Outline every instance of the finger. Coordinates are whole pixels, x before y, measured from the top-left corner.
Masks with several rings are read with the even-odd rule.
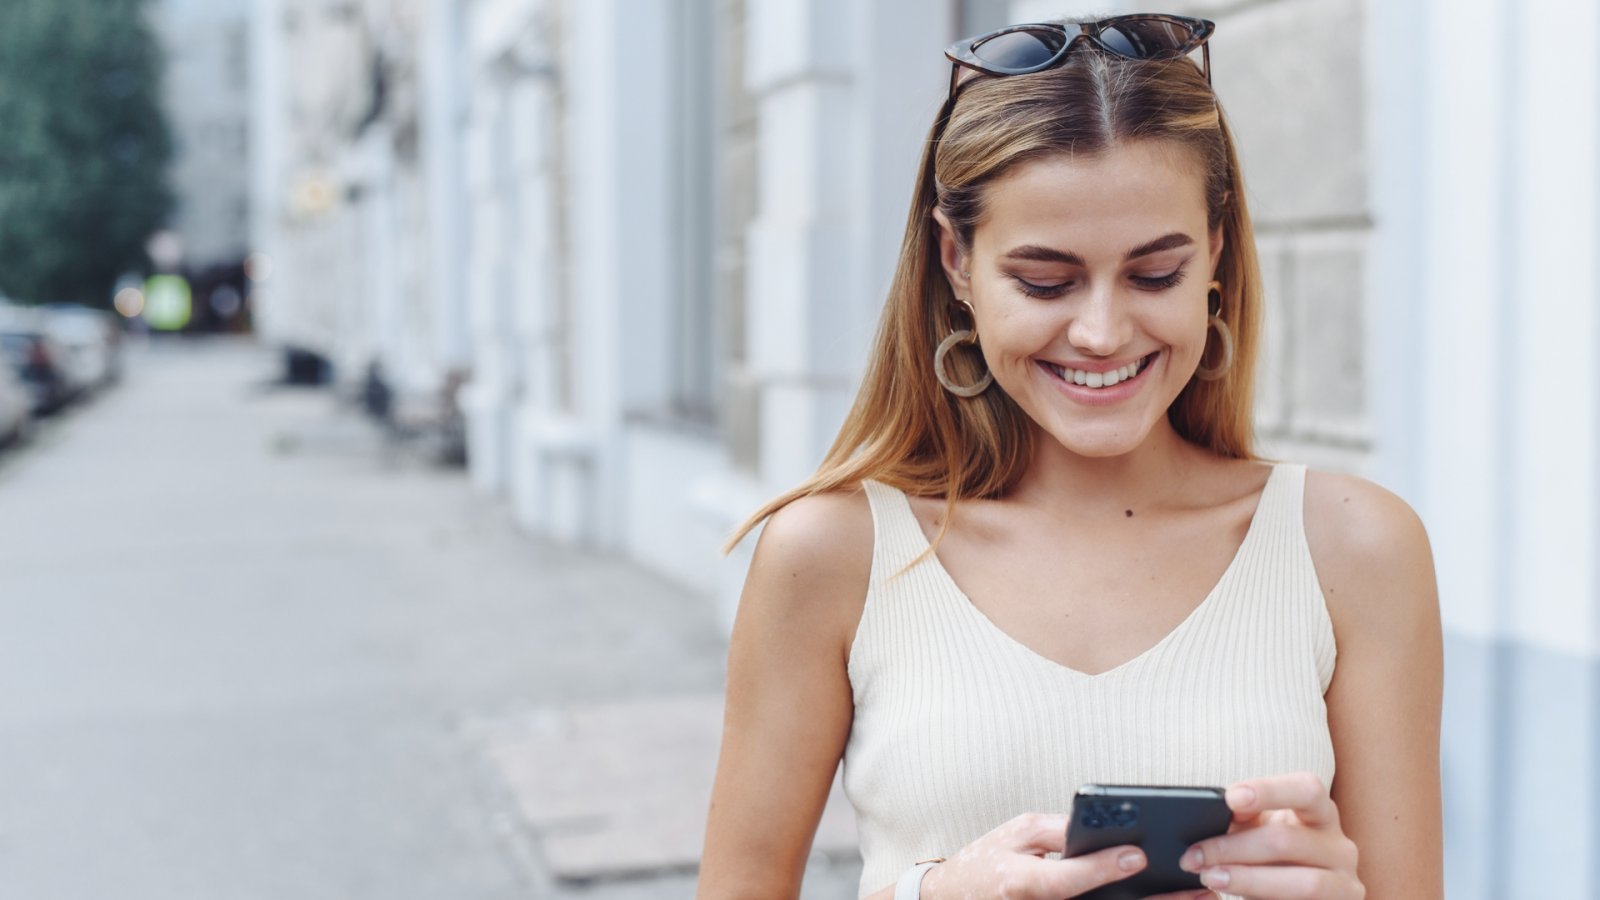
[[[1065,851],[1065,835],[1068,817],[1060,814],[1028,813],[1014,818],[996,829],[1004,845],[1019,852],[1034,854]]]
[[[1262,827],[1271,824],[1276,821],[1275,817],[1279,812],[1290,817],[1291,822],[1299,824],[1299,820],[1293,812],[1262,809],[1250,811],[1247,805],[1243,809],[1232,807],[1233,802],[1252,805],[1259,805],[1252,795],[1245,795],[1241,792],[1240,796],[1245,796],[1244,800],[1229,800],[1234,814],[1227,833],[1234,833]]]
[[[1187,871],[1197,872],[1204,868],[1228,864],[1292,864],[1353,869],[1355,864],[1355,845],[1345,836],[1297,825],[1288,826],[1273,824],[1200,841],[1190,847],[1180,860],[1180,867]]]
[[[1040,860],[1040,884],[1048,897],[1073,897],[1097,887],[1127,878],[1147,866],[1147,858],[1137,846],[1121,845],[1081,856],[1058,860]]]
[[[1300,866],[1224,866],[1204,870],[1199,874],[1203,883],[1212,890],[1259,900],[1298,900],[1314,896],[1320,900],[1353,900],[1362,896],[1363,892],[1358,883],[1346,874],[1326,869]]]
[[[1316,827],[1324,827],[1338,824],[1338,813],[1327,788],[1317,776],[1307,771],[1247,780],[1236,783],[1227,789],[1226,798],[1237,819],[1254,817],[1265,811],[1280,809],[1292,809],[1303,823]]]

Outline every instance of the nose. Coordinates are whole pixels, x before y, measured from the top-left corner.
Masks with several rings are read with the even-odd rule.
[[[1081,302],[1074,311],[1067,330],[1067,338],[1075,349],[1088,356],[1111,356],[1131,339],[1131,321],[1118,299],[1114,285],[1101,282],[1083,293]]]

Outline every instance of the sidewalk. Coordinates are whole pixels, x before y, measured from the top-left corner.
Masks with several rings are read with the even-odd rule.
[[[132,359],[126,384],[48,427],[32,445],[0,457],[0,864],[0,898],[329,898],[691,898],[694,881],[684,856],[697,850],[716,738],[725,647],[709,604],[616,559],[549,545],[515,529],[501,501],[474,494],[463,475],[386,447],[379,433],[324,392],[262,388],[276,361],[246,343],[159,344]],[[846,811],[832,810],[808,872],[806,898],[853,897],[857,875]]]

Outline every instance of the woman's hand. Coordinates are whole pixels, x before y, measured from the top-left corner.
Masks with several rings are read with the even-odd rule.
[[[1064,851],[1067,815],[1025,814],[1008,821],[960,850],[956,855],[930,870],[922,881],[922,900],[986,900],[993,897],[1009,900],[1061,900],[1132,875],[1147,865],[1144,854],[1135,846],[1118,846],[1071,859],[1043,860],[1044,853]]]
[[[1357,874],[1357,848],[1341,829],[1337,807],[1319,778],[1307,772],[1241,781],[1227,788],[1226,799],[1235,816],[1230,833],[1193,844],[1179,863],[1185,870],[1199,873],[1204,884],[1216,891],[1258,900],[1360,900],[1366,891]]]

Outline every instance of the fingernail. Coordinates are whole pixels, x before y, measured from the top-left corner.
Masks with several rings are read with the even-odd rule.
[[[1142,866],[1144,861],[1142,852],[1131,850],[1121,854],[1118,858],[1117,862],[1120,869],[1130,872],[1135,870]]]
[[[1202,868],[1204,860],[1204,855],[1200,848],[1196,847],[1188,850],[1182,857],[1179,864],[1183,870],[1191,872],[1197,872]]]
[[[1200,877],[1203,884],[1209,888],[1218,889],[1225,888],[1229,885],[1230,877],[1228,871],[1224,869],[1210,869],[1201,873]]]
[[[1226,800],[1231,808],[1237,809],[1241,807],[1247,807],[1255,802],[1256,794],[1252,788],[1245,786],[1229,788],[1226,792]]]

